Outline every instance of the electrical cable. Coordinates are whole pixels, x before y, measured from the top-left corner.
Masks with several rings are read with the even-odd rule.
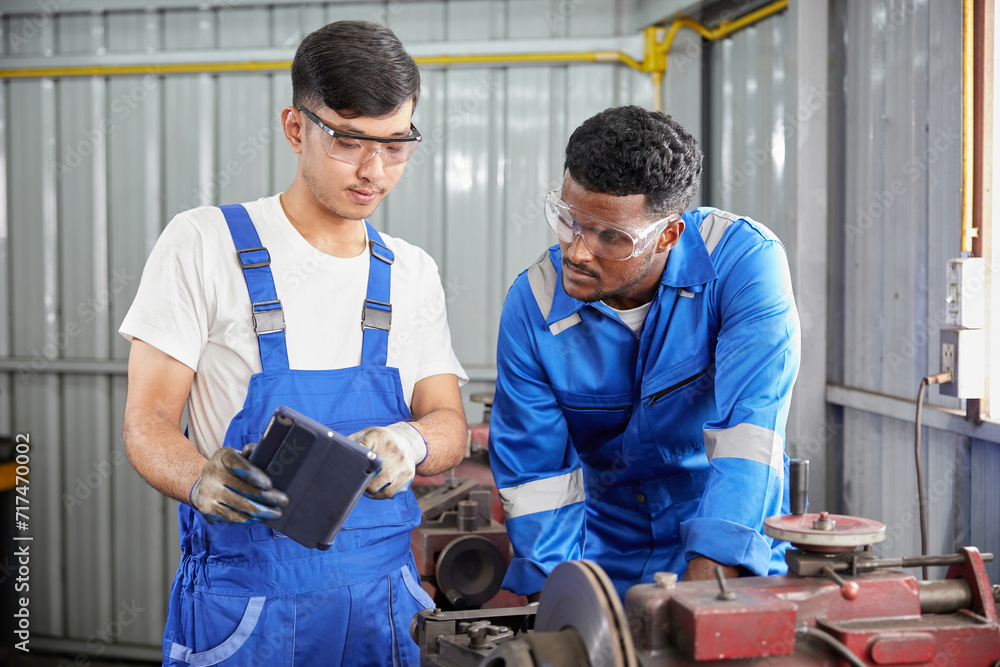
[[[926,556],[928,552],[927,541],[926,514],[921,451],[921,429],[922,405],[925,391],[929,383],[926,377],[921,380],[917,398],[915,424],[915,457],[919,505],[919,512],[921,547],[921,555]],[[923,580],[928,580],[928,568],[925,564],[922,568]]]
[[[816,628],[807,628],[803,634],[807,637],[812,637],[826,644],[837,653],[853,667],[867,667],[867,664],[860,659],[851,649],[831,635],[823,631]]]
[[[952,372],[944,372],[922,378],[918,393],[916,404],[915,429],[915,459],[917,478],[920,523],[921,551],[922,556],[928,556],[926,511],[921,454],[922,406],[926,388],[931,384],[947,383],[952,381]],[[925,581],[929,579],[928,566],[924,565],[922,569],[922,576]]]

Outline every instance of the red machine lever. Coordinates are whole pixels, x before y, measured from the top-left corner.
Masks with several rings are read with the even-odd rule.
[[[846,581],[841,577],[829,566],[822,567],[822,572],[829,578],[840,586],[842,597],[848,600],[854,600],[858,598],[860,594],[860,587],[858,583],[854,581]]]

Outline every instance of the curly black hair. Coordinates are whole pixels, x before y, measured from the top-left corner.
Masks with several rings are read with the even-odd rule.
[[[420,74],[416,64],[393,32],[383,25],[364,21],[339,21],[324,26],[307,35],[297,49],[291,68],[293,106],[308,106],[322,103],[345,118],[370,117],[379,118],[395,113],[407,100],[412,99],[415,107],[419,96]]]
[[[701,178],[703,155],[696,140],[679,124],[667,114],[649,111],[639,106],[621,106],[607,109],[584,121],[572,134],[567,145],[564,168],[575,181],[589,191],[621,196],[640,194],[646,195],[646,209],[651,213],[664,216],[685,211],[697,193]]]

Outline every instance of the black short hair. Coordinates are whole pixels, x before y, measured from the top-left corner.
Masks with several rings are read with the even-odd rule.
[[[339,21],[324,26],[307,35],[297,49],[292,65],[292,102],[294,106],[314,106],[321,103],[346,118],[387,116],[399,109],[407,100],[412,99],[415,107],[419,96],[420,77],[417,65],[391,29],[377,23],[362,21]]]
[[[605,110],[583,122],[572,134],[566,148],[565,169],[576,182],[589,191],[621,196],[640,194],[646,195],[646,210],[664,216],[685,211],[697,193],[701,179],[703,155],[696,140],[679,123],[663,112],[652,112],[637,106],[622,106]]]

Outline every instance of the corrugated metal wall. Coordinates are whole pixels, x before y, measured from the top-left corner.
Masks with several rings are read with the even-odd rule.
[[[847,393],[856,389],[914,402],[921,377],[939,371],[939,329],[944,325],[946,260],[959,255],[961,167],[961,4],[908,0],[862,2],[832,1],[830,89],[801,90],[796,101],[789,72],[789,12],[784,12],[705,47],[707,78],[705,89],[707,174],[704,203],[751,216],[771,227],[786,244],[794,277],[803,250],[792,198],[797,172],[789,167],[794,146],[785,144],[819,107],[826,106],[830,120],[830,290],[827,296],[795,292],[801,308],[808,299],[829,298],[829,380]],[[831,421],[822,432],[831,435],[838,447],[839,507],[827,508],[886,522],[888,538],[877,550],[888,557],[920,554],[919,516],[914,453],[914,422],[883,415],[892,409],[860,393],[852,408],[834,406]],[[1000,549],[1000,497],[995,480],[1000,478],[1000,444],[977,437],[924,427],[922,453],[928,512],[928,552],[949,553],[970,544],[995,553]],[[939,396],[933,386],[926,401],[947,408],[960,408],[958,400]],[[1000,575],[1000,562],[988,565],[993,581]],[[803,444],[788,440],[790,455]],[[872,412],[856,408],[870,403]]]
[[[939,371],[939,330],[945,323],[945,268],[947,259],[960,256],[959,232],[961,184],[961,4],[905,0],[836,3],[833,31],[838,84],[830,137],[838,166],[833,172],[839,182],[831,188],[831,243],[834,286],[831,301],[831,380],[850,389],[914,401],[922,376]],[[843,511],[886,522],[889,536],[879,550],[889,556],[920,554],[913,422],[885,416],[887,401],[868,393],[866,409],[842,408]],[[925,428],[922,449],[927,496],[929,553],[949,553],[968,543],[993,553],[1000,549],[999,499],[996,482],[1000,475],[1000,445],[965,435]],[[928,392],[928,403],[958,408],[956,399],[941,397],[934,386]],[[1000,572],[997,562],[988,566],[994,582]]]
[[[121,432],[128,344],[115,333],[133,297],[146,256],[164,225],[175,213],[196,205],[243,201],[283,190],[294,176],[295,161],[280,132],[277,113],[290,99],[289,76],[283,72],[6,80],[0,87],[0,166],[7,165],[0,184],[0,303],[8,322],[0,334],[0,432],[29,433],[33,444],[31,490],[34,551],[31,607],[33,636],[74,640],[81,651],[112,654],[123,646],[159,646],[169,586],[178,557],[175,509],[132,471],[123,451]],[[492,388],[496,324],[507,285],[551,242],[540,213],[543,194],[560,183],[562,151],[569,133],[582,120],[607,106],[633,102],[651,107],[650,79],[614,63],[562,66],[424,69],[422,96],[414,121],[426,138],[400,185],[373,216],[375,225],[427,248],[442,268],[456,352],[474,379],[465,392]],[[626,2],[590,3],[539,0],[301,4],[206,3],[202,8],[72,13],[74,3],[54,3],[61,13],[2,16],[4,66],[52,57],[64,65],[122,56],[206,59],[224,49],[293,49],[304,34],[330,21],[347,18],[386,21],[408,45],[443,44],[524,38],[565,40],[566,50],[574,50],[576,37],[625,35]],[[699,80],[697,67],[668,76],[669,81]],[[697,120],[700,107],[689,99],[679,106]],[[475,422],[482,407],[469,405],[469,418]]]
[[[33,530],[39,547],[32,562],[34,635],[76,640],[92,653],[158,645],[177,550],[174,509],[130,470],[120,441],[128,345],[114,333],[132,299],[144,260],[160,230],[174,213],[194,205],[241,201],[284,189],[296,165],[281,136],[276,114],[291,94],[287,73],[8,80],[0,88],[0,308],[9,317],[0,337],[0,432],[31,432]],[[666,78],[663,108],[693,130],[706,147],[709,179],[701,201],[757,218],[785,239],[794,273],[802,222],[795,219],[793,146],[785,144],[814,102],[830,111],[830,294],[797,297],[829,300],[830,380],[839,386],[913,400],[920,377],[937,369],[937,334],[944,312],[944,261],[958,253],[960,25],[959,4],[904,0],[858,3],[832,0],[831,91],[792,91],[789,13],[782,13],[710,46],[686,30],[677,37]],[[474,380],[465,393],[492,388],[495,333],[502,299],[509,283],[550,241],[539,215],[543,193],[559,184],[563,143],[577,123],[605,106],[631,102],[651,106],[650,80],[616,64],[423,69],[423,95],[414,120],[426,139],[401,183],[372,219],[377,226],[427,248],[442,268],[456,350]],[[223,49],[292,49],[305,33],[334,19],[357,18],[385,21],[412,47],[522,39],[544,40],[626,35],[631,2],[588,3],[569,0],[438,1],[260,5],[224,2],[197,8],[2,16],[4,64],[32,58],[161,57],[216,55]],[[842,440],[842,510],[884,521],[891,527],[885,555],[918,553],[911,423],[873,410],[835,407],[825,430]],[[996,515],[1000,452],[996,443],[928,429],[924,448],[933,552],[948,552],[965,543],[1000,553]],[[931,403],[956,406],[931,389]]]
[[[789,178],[795,177],[786,170],[785,138],[793,129],[795,103],[789,100],[794,91],[786,83],[786,58],[788,54],[788,12],[783,12],[740,31],[729,38],[713,43],[708,47],[710,75],[706,104],[710,114],[708,165],[705,200],[708,204],[751,217],[767,226],[783,240],[791,240],[790,219],[785,202]],[[793,262],[795,253],[789,253]]]

